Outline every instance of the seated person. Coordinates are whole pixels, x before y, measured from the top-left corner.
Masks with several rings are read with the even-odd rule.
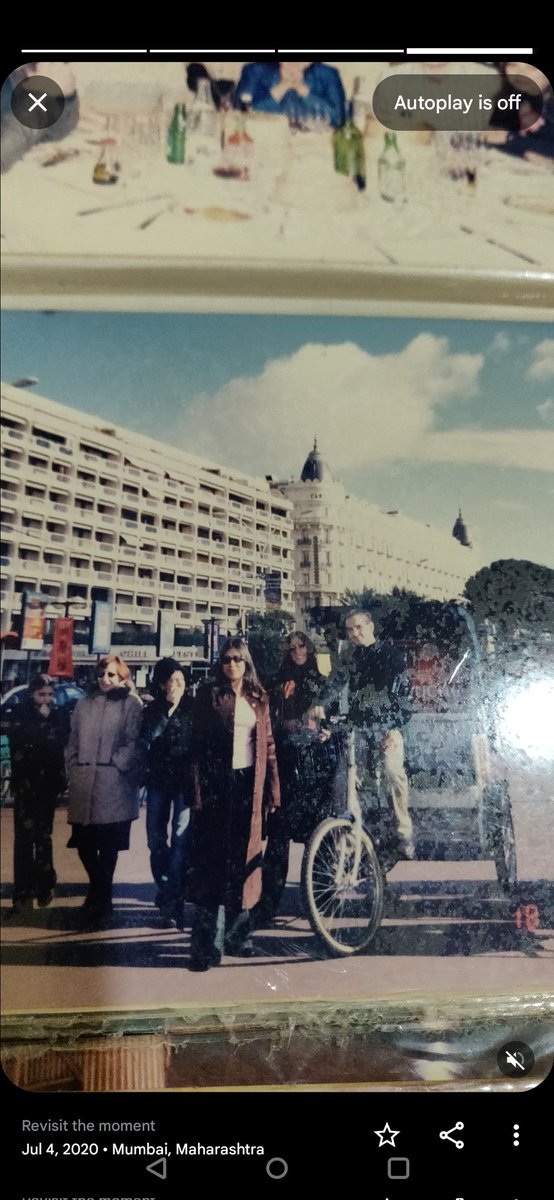
[[[210,91],[214,106],[218,110],[232,106],[236,85],[236,80],[229,78],[220,78],[209,72],[204,64],[196,62],[189,62],[186,67],[186,81],[188,90],[196,95],[199,80],[204,79],[209,80]]]
[[[506,98],[522,90],[522,98],[518,108],[500,112],[497,108],[491,121],[491,130],[487,132],[486,140],[496,143],[496,148],[508,154],[534,161],[543,161],[554,158],[554,98],[552,88],[544,73],[529,64],[510,62],[503,65],[504,86],[501,97]],[[532,82],[528,91],[521,88],[521,80],[527,78]]]
[[[321,118],[334,128],[342,126],[345,120],[345,95],[339,72],[334,68],[320,62],[255,62],[244,65],[235,93],[235,107],[247,102],[255,111],[286,114],[291,124],[301,127],[308,119]]]

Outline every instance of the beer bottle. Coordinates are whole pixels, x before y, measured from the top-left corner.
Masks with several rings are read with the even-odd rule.
[[[185,160],[186,116],[186,110],[185,105],[181,103],[177,103],[174,107],[172,118],[168,128],[167,139],[167,161],[176,164],[183,164]]]

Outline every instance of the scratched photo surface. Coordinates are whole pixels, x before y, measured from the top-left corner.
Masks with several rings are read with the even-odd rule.
[[[3,252],[11,269],[25,269],[30,256],[71,266],[76,257],[90,262],[114,255],[121,262],[263,264],[275,267],[289,262],[359,268],[462,268],[471,272],[552,270],[554,215],[552,200],[553,103],[551,82],[532,65],[473,62],[240,62],[188,63],[182,62],[113,62],[25,63],[7,78],[2,89]],[[50,126],[47,113],[52,89],[64,99],[62,115]],[[40,221],[28,199],[40,193]]]
[[[554,695],[552,505],[554,340],[547,323],[410,318],[21,310],[5,313],[2,401],[2,894],[4,1065],[10,1079],[35,1090],[140,1090],[169,1087],[298,1086],[530,1086],[545,1074],[552,1048],[544,1016],[553,992],[552,701]],[[516,1039],[532,1046],[536,1066],[522,1079],[499,1072],[498,1049]],[[24,688],[42,671],[54,677],[57,725],[47,696],[43,713]],[[37,648],[16,648],[24,594],[26,632]],[[78,841],[91,820],[108,841]],[[153,672],[161,657],[174,660],[162,676]],[[54,814],[50,862],[48,811]]]

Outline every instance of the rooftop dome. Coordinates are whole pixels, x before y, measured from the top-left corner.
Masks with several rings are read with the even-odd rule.
[[[330,469],[328,465],[322,458],[317,448],[317,439],[314,437],[314,444],[305,461],[300,477],[302,482],[320,482],[324,480],[330,481],[332,477]]]
[[[452,536],[459,541],[461,545],[468,548],[472,548],[472,542],[468,532],[467,527],[463,518],[461,509],[460,509],[452,530]]]

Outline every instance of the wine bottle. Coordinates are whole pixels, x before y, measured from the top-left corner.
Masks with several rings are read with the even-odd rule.
[[[384,136],[384,147],[378,161],[378,172],[380,195],[385,201],[402,205],[407,199],[406,184],[406,163],[398,147],[396,133],[387,131]]]
[[[355,124],[353,117],[353,107],[352,102],[348,105],[346,121],[343,126],[333,132],[333,147],[335,172],[351,177],[359,190],[364,190],[366,185],[365,149],[362,134]]]

